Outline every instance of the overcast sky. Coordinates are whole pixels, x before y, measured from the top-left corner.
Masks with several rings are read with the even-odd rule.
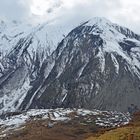
[[[136,32],[140,34],[140,0],[0,0],[0,19],[9,20],[17,20],[29,22],[34,23],[39,23],[47,21],[56,21],[56,23],[65,24],[69,24],[71,21],[77,23],[87,20],[93,17],[104,17],[114,22],[119,24],[130,28]]]

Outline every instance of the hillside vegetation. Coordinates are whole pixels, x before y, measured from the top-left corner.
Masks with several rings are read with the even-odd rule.
[[[89,137],[89,138],[85,140],[140,140],[140,113],[135,113],[131,122],[127,125],[123,127],[119,128],[109,131],[105,132],[105,133],[98,136]]]

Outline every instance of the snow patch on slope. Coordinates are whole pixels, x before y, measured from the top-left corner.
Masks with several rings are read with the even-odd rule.
[[[35,119],[33,120],[40,119],[47,119],[55,121],[60,121],[71,120],[69,113],[75,113],[75,117],[86,116],[88,116],[87,115],[96,120],[96,124],[100,126],[108,126],[112,127],[113,126],[117,126],[122,124],[126,124],[129,123],[130,119],[130,115],[128,113],[114,112],[103,111],[95,110],[89,111],[91,110],[79,109],[67,109],[59,108],[57,109],[33,109],[26,112],[24,112],[18,115],[14,115],[1,119],[0,120],[0,125],[4,126],[2,127],[8,126],[11,128],[16,128],[24,124],[31,119]]]
[[[112,53],[111,56],[111,57],[114,64],[116,73],[118,74],[119,72],[119,64],[116,58]]]
[[[18,108],[21,104],[26,96],[29,89],[31,88],[29,79],[28,79],[23,83],[22,87],[18,87],[17,89],[14,89],[10,92],[13,94],[8,95],[10,94],[5,94],[8,93],[8,90],[5,89],[5,93],[3,97],[0,98],[0,104],[4,106],[5,107],[0,110],[0,113],[10,111],[10,112],[13,111],[17,110]]]

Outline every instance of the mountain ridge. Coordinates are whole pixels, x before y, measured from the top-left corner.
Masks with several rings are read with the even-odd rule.
[[[23,110],[39,108],[54,108],[61,107],[68,108],[66,107],[86,108],[91,109],[95,108],[103,110],[113,110],[126,111],[128,106],[133,103],[140,107],[139,101],[140,97],[139,93],[140,71],[140,36],[128,29],[115,24],[103,18],[93,18],[94,19],[84,22],[69,32],[65,30],[66,36],[63,30],[61,34],[55,31],[51,35],[51,30],[50,28],[51,39],[55,34],[58,45],[55,43],[57,47],[49,52],[44,50],[45,46],[52,47],[51,41],[49,42],[45,41],[50,37],[45,36],[47,29],[47,25],[37,27],[37,32],[29,34],[29,36],[20,39],[14,48],[13,52],[5,58],[6,59],[5,65],[9,65],[5,74],[0,78],[1,86],[0,90],[1,100],[1,110]],[[42,45],[41,42],[46,42],[46,45]],[[40,39],[38,43],[37,39],[38,35]],[[45,33],[38,32],[39,29]],[[40,46],[43,46],[42,51]],[[62,37],[57,38],[58,35]],[[15,100],[11,99],[15,97]],[[13,88],[11,87],[15,84]]]

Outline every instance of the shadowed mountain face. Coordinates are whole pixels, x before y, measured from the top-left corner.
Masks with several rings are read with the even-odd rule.
[[[86,108],[91,109],[95,108],[103,110],[112,110],[127,111],[127,109],[130,104],[134,104],[140,107],[140,36],[136,34],[128,29],[112,23],[106,19],[100,18],[94,18],[73,29],[57,46],[53,53],[49,54],[47,48],[52,46],[48,43],[42,50],[40,46],[32,52],[34,45],[30,45],[36,41],[34,35],[26,37],[26,40],[20,39],[18,43],[12,51],[7,55],[3,57],[4,63],[6,66],[8,63],[8,68],[3,70],[3,74],[0,79],[1,85],[0,91],[1,101],[1,109],[6,110],[19,110],[17,109],[24,110],[31,108],[51,108],[66,107]]]

